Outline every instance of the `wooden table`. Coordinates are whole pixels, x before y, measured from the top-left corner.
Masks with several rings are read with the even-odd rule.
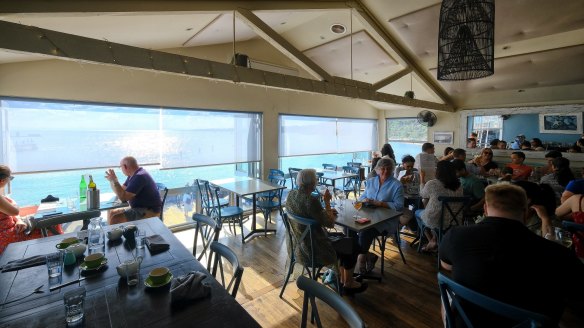
[[[0,327],[8,326],[23,327],[65,327],[65,314],[63,300],[63,293],[82,285],[87,291],[84,322],[86,327],[188,327],[192,326],[211,327],[259,327],[258,323],[225,290],[210,274],[205,280],[212,287],[211,295],[207,298],[188,303],[180,307],[171,306],[169,288],[147,289],[143,283],[149,271],[156,267],[167,266],[175,277],[182,275],[194,270],[208,273],[205,269],[167,228],[162,223],[158,218],[151,218],[134,222],[139,228],[147,230],[147,235],[159,234],[170,244],[170,250],[153,255],[145,247],[141,273],[142,278],[138,286],[129,288],[117,273],[116,266],[132,257],[130,246],[120,241],[106,244],[107,269],[88,275],[84,281],[49,292],[48,279],[46,265],[38,266],[11,272],[0,273],[0,302],[4,303],[29,293],[41,284],[44,294],[35,294],[20,301],[5,305],[0,305]],[[54,244],[73,233],[17,243],[10,244],[0,259],[0,266],[9,261],[46,253],[55,250]],[[79,276],[77,265],[64,270],[63,282],[74,280]]]
[[[353,205],[354,200],[346,200],[348,199],[342,201],[344,210],[338,214],[337,218],[335,223],[345,228],[345,230],[350,230],[358,233],[358,232],[372,228],[381,223],[390,220],[399,220],[399,216],[403,213],[392,209],[381,207],[369,208],[363,206],[358,212]],[[355,220],[354,215],[358,215],[365,218],[369,218],[371,222],[364,224],[357,223]],[[334,207],[339,211],[339,206],[337,205]]]
[[[256,225],[256,212],[257,194],[261,193],[274,191],[282,189],[286,189],[286,187],[275,184],[265,181],[248,177],[237,177],[225,179],[215,180],[209,182],[221,188],[229,191],[237,195],[237,204],[239,207],[240,197],[252,195],[252,224],[251,231],[244,237],[244,241],[252,237],[255,233],[276,232],[276,229],[269,229],[265,227],[262,229],[258,229]]]

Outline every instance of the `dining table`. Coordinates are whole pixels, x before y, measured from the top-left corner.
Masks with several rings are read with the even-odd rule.
[[[114,193],[103,193],[98,208],[94,209],[89,209],[83,199],[73,208],[62,201],[47,202],[41,203],[33,217],[34,225],[37,226],[41,226],[41,232],[44,237],[48,236],[48,232],[46,227],[54,225],[83,220],[84,222],[82,229],[86,229],[89,222],[87,218],[93,215],[97,215],[97,212],[118,208],[127,207],[129,206],[128,202],[119,201]]]
[[[332,170],[317,169],[316,171],[323,174],[318,178],[321,179],[331,181],[333,188],[336,188],[336,181],[338,180],[342,180],[352,178],[358,178],[359,176],[358,174]]]
[[[335,207],[337,214],[335,224],[343,227],[346,236],[355,235],[362,231],[376,228],[379,224],[390,222],[392,227],[391,231],[387,231],[388,234],[382,238],[380,247],[383,255],[385,248],[385,239],[388,235],[392,235],[395,239],[400,255],[405,264],[405,258],[401,249],[400,240],[400,228],[399,219],[402,214],[402,212],[390,208],[369,206],[362,205],[358,210],[355,206],[356,200],[343,199],[335,201]],[[381,281],[382,279],[384,267],[384,259],[382,255],[381,264],[381,275],[367,274],[361,276],[365,279],[373,279]],[[360,218],[370,219],[368,223],[360,223],[356,220]]]
[[[256,222],[257,196],[258,194],[270,192],[283,189],[286,189],[286,187],[271,182],[249,177],[238,176],[232,178],[220,179],[209,181],[214,185],[226,190],[236,195],[237,195],[237,207],[240,203],[240,198],[247,196],[252,196],[252,223],[250,232],[244,237],[244,241],[248,240],[256,234],[266,233],[269,232],[276,233],[276,229],[270,229],[267,227],[261,228],[257,228]]]
[[[76,264],[64,267],[61,283],[66,286],[51,290],[47,270],[44,264],[14,271],[0,272],[0,327],[62,327],[66,325],[63,299],[64,293],[82,286],[86,291],[83,326],[88,327],[230,327],[259,327],[259,325],[207,270],[158,218],[152,218],[132,222],[141,230],[146,231],[147,236],[160,235],[169,246],[169,250],[152,253],[148,247],[136,251],[135,244],[123,238],[114,242],[108,241],[105,246],[106,264],[102,269],[81,272],[79,265],[83,258],[79,259]],[[175,278],[193,271],[203,272],[207,277],[202,281],[210,286],[210,296],[198,300],[175,303],[171,302],[170,284],[155,288],[145,286],[149,271],[158,267],[167,267]],[[71,233],[10,244],[0,258],[0,268],[10,261],[49,253],[56,250],[55,245],[65,238],[75,236]],[[141,280],[136,286],[127,286],[125,278],[119,276],[116,267],[125,261],[133,259],[137,252],[143,255],[142,267],[140,272]],[[108,230],[121,226],[114,225],[104,228]]]

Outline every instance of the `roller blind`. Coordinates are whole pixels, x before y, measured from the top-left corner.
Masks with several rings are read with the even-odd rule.
[[[281,115],[280,120],[279,147],[279,157],[323,154],[368,151],[376,148],[377,132],[377,121],[364,119],[344,119],[321,117]]]
[[[214,164],[261,161],[261,118],[259,113],[230,113],[203,111],[167,110],[162,113],[162,126],[164,145],[161,154],[163,168],[170,168],[207,165]]]
[[[117,167],[121,158],[130,155],[135,156],[141,165],[160,164],[165,168],[186,167],[213,164],[225,164],[261,160],[261,115],[256,113],[241,113],[151,108],[95,104],[3,99],[0,103],[2,140],[0,160],[10,166],[15,173],[64,170],[86,168]]]

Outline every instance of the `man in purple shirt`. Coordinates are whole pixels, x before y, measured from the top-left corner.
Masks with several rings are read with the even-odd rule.
[[[148,172],[138,165],[137,160],[133,157],[129,156],[122,159],[120,163],[120,167],[123,173],[127,178],[123,185],[120,184],[114,170],[110,169],[106,171],[106,179],[110,182],[112,189],[120,200],[129,202],[131,208],[123,208],[110,210],[108,214],[108,224],[115,224],[147,218],[159,216],[162,210],[162,204],[159,192],[156,184]]]

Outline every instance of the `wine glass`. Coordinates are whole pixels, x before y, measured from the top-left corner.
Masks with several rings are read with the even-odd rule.
[[[572,235],[569,231],[561,229],[556,228],[556,241],[560,243],[562,245],[568,248],[571,248],[572,244]]]
[[[360,218],[360,216],[359,212],[362,207],[363,203],[363,202],[356,200],[354,201],[353,202],[353,207],[357,210],[357,214],[356,214],[352,217],[356,219]]]

